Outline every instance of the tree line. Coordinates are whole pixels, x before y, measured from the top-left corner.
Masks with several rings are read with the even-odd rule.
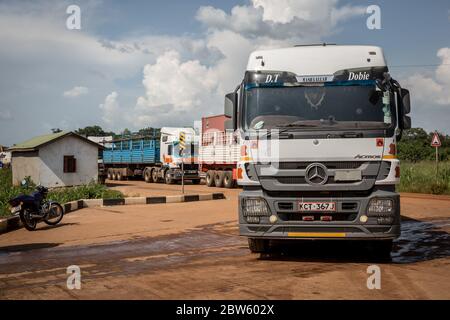
[[[404,131],[401,141],[398,144],[398,153],[399,159],[414,162],[429,160],[435,160],[435,148],[431,146],[431,143],[434,132],[427,132],[421,128],[412,128]],[[439,161],[450,161],[450,136],[439,133],[440,140],[442,145],[439,149]]]

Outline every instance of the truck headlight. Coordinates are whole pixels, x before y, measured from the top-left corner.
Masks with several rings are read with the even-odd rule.
[[[244,198],[242,201],[242,207],[243,215],[247,221],[247,222],[252,223],[260,223],[260,217],[270,217],[270,211],[266,201],[261,198]]]
[[[394,201],[391,199],[385,199],[375,198],[370,200],[368,208],[368,216],[374,216],[378,217],[389,216],[394,213]]]

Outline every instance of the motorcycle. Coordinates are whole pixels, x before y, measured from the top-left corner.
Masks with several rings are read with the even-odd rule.
[[[35,231],[37,223],[42,221],[49,225],[56,225],[62,220],[64,213],[63,207],[57,202],[46,199],[48,192],[48,188],[38,185],[35,191],[30,195],[20,195],[9,200],[9,203],[11,207],[11,213],[14,215],[19,215],[21,221],[25,228],[30,231]]]

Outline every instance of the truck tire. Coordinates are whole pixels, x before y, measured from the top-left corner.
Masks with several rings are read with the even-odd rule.
[[[225,188],[234,188],[235,184],[235,180],[234,182],[233,177],[232,171],[225,171],[224,173],[223,184]]]
[[[192,179],[191,182],[192,180],[192,184],[196,185],[200,184],[200,181],[202,180],[198,179]]]
[[[269,240],[265,239],[260,239],[248,238],[248,244],[249,248],[252,253],[265,253],[269,252]]]
[[[213,170],[208,170],[206,176],[206,185],[209,187],[214,187],[215,185],[214,181],[215,171]]]
[[[117,174],[116,170],[112,170],[112,180],[116,180],[117,178]]]
[[[118,170],[116,174],[116,177],[118,181],[121,181],[123,179],[123,175],[121,171],[122,170]]]
[[[151,183],[152,181],[152,173],[150,169],[145,169],[144,174],[144,179],[146,183]]]
[[[108,180],[112,180],[113,178],[113,171],[110,167],[107,172],[107,178]]]
[[[164,174],[164,177],[165,183],[169,185],[169,184],[173,184],[174,182],[174,180],[170,177],[169,172],[169,170],[166,170]]]
[[[224,171],[219,170],[215,172],[214,178],[214,182],[216,187],[223,187],[224,175]]]
[[[152,180],[154,183],[158,183],[160,180],[159,175],[158,177],[159,171],[158,169],[152,169],[151,172],[152,176]]]

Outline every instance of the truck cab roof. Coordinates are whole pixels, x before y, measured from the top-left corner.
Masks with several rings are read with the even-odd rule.
[[[386,63],[383,51],[380,47],[374,46],[350,45],[312,45],[310,46],[298,46],[287,48],[255,51],[250,54],[247,66],[247,71],[283,71],[295,73],[297,75],[324,75],[333,74],[338,71],[343,70],[362,68],[366,69],[378,67],[386,67]]]

